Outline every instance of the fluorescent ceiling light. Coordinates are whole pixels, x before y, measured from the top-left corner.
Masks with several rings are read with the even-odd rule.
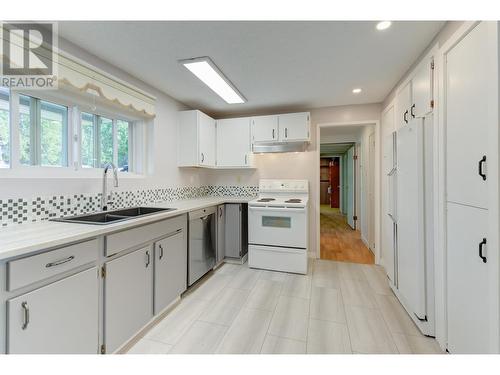
[[[382,21],[378,23],[377,22],[376,29],[379,30],[383,30],[387,29],[391,26],[392,22],[390,21]]]
[[[208,57],[202,57],[193,59],[181,60],[180,63],[182,64],[217,94],[225,101],[229,104],[245,103],[246,99],[238,91],[234,86]]]
[[[360,88],[356,88],[352,90],[352,93],[357,94],[361,93],[362,91],[362,89]]]

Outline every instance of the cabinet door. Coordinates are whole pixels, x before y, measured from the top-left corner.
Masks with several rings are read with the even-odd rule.
[[[153,260],[152,247],[148,246],[113,260],[106,263],[106,272],[104,296],[104,338],[107,354],[115,351],[142,328],[153,316]]]
[[[232,119],[217,120],[217,165],[227,167],[244,167],[249,166],[249,155],[251,151],[250,138],[250,118],[236,118]]]
[[[447,200],[483,208],[488,208],[488,179],[484,180],[480,173],[487,175],[487,167],[488,129],[493,108],[489,108],[488,103],[484,96],[492,76],[488,69],[488,60],[484,57],[488,55],[488,39],[487,24],[483,21],[463,39],[447,54],[445,73],[446,95],[445,116],[446,120],[447,182]]]
[[[96,268],[92,268],[28,293],[12,299],[7,302],[8,318],[8,353],[23,354],[98,354],[98,274]]]
[[[242,249],[241,246],[241,204],[226,204],[225,231],[225,253],[226,257],[236,258],[240,258]]]
[[[411,119],[410,106],[411,108],[411,82],[408,82],[406,86],[405,86],[398,92],[396,102],[396,130],[407,125]]]
[[[184,231],[179,232],[159,241],[155,245],[155,292],[154,307],[155,315],[159,313],[164,309],[187,289],[187,241]]]
[[[490,307],[488,303],[490,299],[489,287],[489,276],[491,272],[496,272],[495,265],[491,262],[484,263],[480,257],[479,250],[481,242],[487,237],[488,219],[488,212],[487,210],[451,203],[447,203],[447,296],[448,348],[451,353],[484,354],[489,352],[490,336],[495,333],[490,329],[489,323]],[[487,257],[489,249],[487,243],[483,248],[483,255]]]
[[[225,205],[219,205],[217,209],[217,246],[216,259],[216,263],[222,262],[225,256],[225,215],[226,217],[225,210]]]
[[[410,109],[410,114],[415,118],[421,118],[432,111],[431,103],[432,99],[432,89],[433,75],[432,62],[426,60],[421,63],[412,79],[412,106]]]
[[[272,115],[270,116],[260,116],[252,118],[252,139],[254,143],[265,142],[269,142],[278,141],[278,115]]]
[[[216,133],[215,120],[201,112],[199,112],[198,134],[199,138],[199,153],[198,160],[200,165],[205,166],[215,166],[216,150]]]
[[[304,112],[302,113],[295,113],[279,115],[279,141],[309,141],[309,119],[310,117],[309,112]]]

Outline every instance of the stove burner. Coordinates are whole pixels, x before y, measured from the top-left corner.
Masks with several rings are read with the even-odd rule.
[[[270,202],[276,200],[273,198],[262,198],[258,200],[256,201],[258,202]]]
[[[296,199],[297,198],[293,199],[290,199],[285,201],[285,203],[301,203],[302,200],[300,199]]]

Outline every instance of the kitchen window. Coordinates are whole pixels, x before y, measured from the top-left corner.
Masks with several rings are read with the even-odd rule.
[[[68,108],[64,106],[29,96],[23,95],[19,95],[19,119],[20,163],[24,165],[41,166],[68,166]]]
[[[111,161],[117,166],[119,170],[125,172],[130,171],[129,163],[130,157],[129,152],[130,150],[132,122],[120,119],[113,119],[108,117],[90,113],[82,112],[81,117],[81,163],[83,168],[97,168],[102,167]]]

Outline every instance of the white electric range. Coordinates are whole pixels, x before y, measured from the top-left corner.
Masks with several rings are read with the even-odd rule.
[[[259,197],[248,203],[248,237],[249,241],[248,256],[248,267],[304,274],[307,274],[308,229],[308,200],[309,192],[307,180],[279,180],[261,179],[259,183]]]

